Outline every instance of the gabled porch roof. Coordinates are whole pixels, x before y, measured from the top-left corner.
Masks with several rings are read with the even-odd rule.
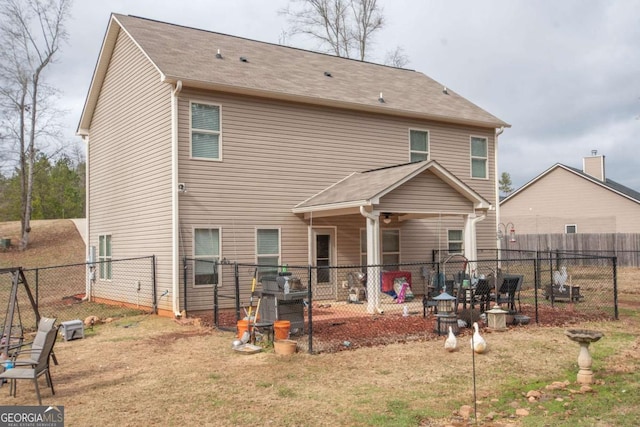
[[[398,165],[360,172],[355,172],[295,206],[292,210],[294,214],[303,214],[307,217],[334,216],[358,213],[361,207],[370,210],[383,210],[387,212],[400,214],[399,220],[422,218],[440,215],[457,215],[472,212],[476,210],[485,211],[491,208],[491,203],[435,161],[431,160]],[[408,206],[404,203],[394,203],[384,199],[389,199],[395,191],[399,193],[402,186],[428,174],[441,185],[437,186],[439,193],[446,192],[448,197],[455,201],[454,206],[443,209],[442,204],[433,203],[429,204],[429,200],[435,201],[435,194],[422,194],[425,203]],[[443,194],[437,194],[441,199]]]

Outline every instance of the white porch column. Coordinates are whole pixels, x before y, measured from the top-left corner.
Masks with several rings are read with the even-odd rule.
[[[380,276],[381,272],[380,263],[380,237],[379,214],[375,215],[368,214],[366,218],[367,246],[367,311],[371,314],[382,311],[379,306],[380,300]]]

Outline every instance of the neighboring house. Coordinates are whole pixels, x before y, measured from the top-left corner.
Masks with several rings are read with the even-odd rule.
[[[511,223],[518,234],[625,233],[640,233],[640,193],[607,178],[605,174],[605,157],[594,152],[592,156],[583,158],[583,170],[559,164],[553,166],[509,195],[500,202],[500,217],[503,224]]]
[[[430,261],[432,249],[452,250],[475,260],[475,247],[495,247],[497,184],[496,178],[497,136],[509,125],[419,72],[374,64],[114,13],[110,20],[78,129],[87,144],[87,196],[88,246],[100,260],[156,254],[158,293],[168,292],[169,298],[160,298],[160,312],[178,314],[182,308],[182,257],[278,265],[350,265]],[[188,309],[210,309],[212,289],[206,263],[196,263]],[[117,272],[104,269],[89,289],[95,297],[109,299],[109,282],[119,280]],[[330,276],[313,277],[313,286],[332,286]],[[378,292],[371,292],[368,310],[373,311]],[[233,286],[232,277],[221,277],[220,286]],[[201,289],[203,298],[191,300]]]

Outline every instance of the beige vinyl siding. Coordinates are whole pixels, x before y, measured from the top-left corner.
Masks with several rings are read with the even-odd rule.
[[[120,32],[91,124],[89,140],[89,221],[90,245],[98,245],[98,234],[110,234],[112,238],[113,259],[157,255],[157,289],[171,289],[171,138],[170,115],[170,86],[160,83],[158,73],[124,32]],[[132,284],[123,294],[111,295],[109,282],[96,281],[94,296],[150,306],[151,280],[143,280],[140,294],[135,285],[136,278],[130,276],[136,271],[114,262],[113,280]],[[166,298],[160,301],[160,308],[170,309],[170,299]]]
[[[473,204],[467,199],[432,173],[428,171],[416,177],[392,191],[381,199],[379,206],[379,210],[384,211],[389,211],[393,210],[411,212],[428,210],[434,212],[447,212],[445,213],[457,212],[465,214],[473,211]]]
[[[351,173],[406,162],[409,155],[409,128],[430,129],[430,156],[454,173],[488,200],[493,201],[493,185],[489,182],[470,179],[469,135],[485,134],[489,140],[490,178],[493,179],[493,131],[471,127],[454,127],[433,122],[426,122],[312,106],[289,104],[276,101],[217,93],[208,95],[185,90],[179,96],[179,181],[187,184],[188,192],[180,195],[180,231],[185,242],[190,242],[192,227],[220,227],[222,231],[222,257],[251,264],[255,259],[255,228],[281,228],[281,263],[291,265],[308,265],[308,224],[290,211],[295,205]],[[208,162],[189,158],[189,101],[221,104],[221,121],[223,145],[222,162]],[[366,225],[361,214],[342,217],[312,219],[313,226],[337,226],[338,264],[359,264],[359,229]],[[441,200],[440,209],[471,212],[472,204],[430,173],[426,177],[397,190],[406,193],[434,190],[449,195]],[[425,261],[430,252],[424,246],[405,238],[405,227],[414,231],[410,221],[402,224],[402,260]],[[189,310],[210,309],[211,296],[203,292],[188,301]],[[438,234],[422,230],[419,234],[437,246]],[[446,219],[454,227],[463,227],[463,219]],[[220,287],[233,286],[232,277],[225,277]],[[181,255],[190,256],[190,244],[181,247]],[[240,284],[242,293],[249,291],[249,282]]]
[[[556,168],[500,206],[502,222],[513,222],[518,234],[564,233],[566,224],[575,224],[579,233],[640,233],[640,204],[565,169]]]

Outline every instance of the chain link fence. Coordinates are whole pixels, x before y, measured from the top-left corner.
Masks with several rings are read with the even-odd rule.
[[[371,266],[263,266],[233,263],[212,263],[209,272],[211,281],[216,283],[206,288],[195,285],[194,260],[184,259],[184,291],[189,314],[200,316],[204,323],[223,329],[237,331],[241,322],[261,304],[260,315],[268,317],[256,320],[270,323],[283,318],[291,321],[290,338],[297,340],[299,349],[315,353],[339,351],[358,347],[435,338],[444,332],[439,325],[433,298],[444,291],[455,298],[455,313],[461,327],[469,327],[475,321],[487,319],[481,315],[498,301],[508,312],[507,319],[510,324],[534,322],[545,324],[565,324],[583,320],[618,319],[615,258],[554,253],[502,252],[504,259],[485,259],[471,261],[457,254],[447,255],[437,262]],[[474,292],[481,279],[490,286],[485,299]],[[287,298],[281,284],[286,282],[292,284]],[[518,284],[512,290],[504,289],[505,281]]]
[[[36,315],[27,295],[26,285],[33,296],[39,316],[56,318],[58,323],[95,316],[100,319],[115,318],[131,315],[154,312],[156,307],[155,256],[107,261],[90,264],[78,264],[29,269],[21,269],[27,282],[18,284],[13,324],[19,324],[26,331],[33,331],[37,329]],[[16,269],[2,269],[0,273],[0,301],[3,306],[3,324],[5,324],[9,310],[11,292]],[[100,279],[101,266],[103,273],[109,271],[109,279]],[[90,281],[90,292],[87,296],[87,280]]]

